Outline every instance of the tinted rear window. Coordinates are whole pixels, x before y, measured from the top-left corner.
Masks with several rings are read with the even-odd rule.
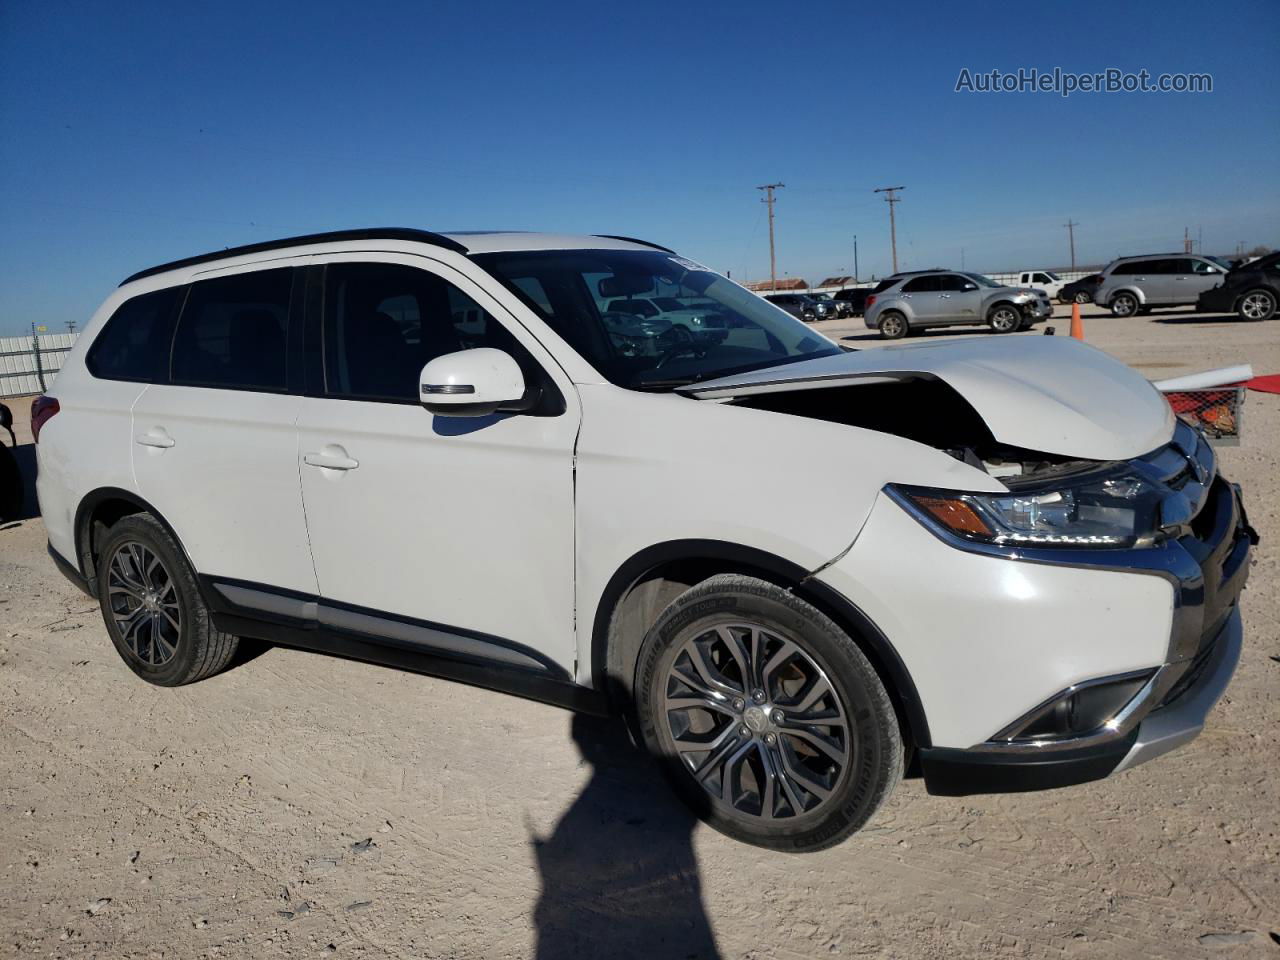
[[[283,391],[287,386],[286,336],[293,271],[289,268],[251,272],[197,282],[192,284],[175,333],[172,370],[174,383],[236,389]]]
[[[902,278],[886,278],[878,283],[872,292],[875,293],[880,293],[894,286],[900,282]]]
[[[923,276],[910,279],[903,287],[901,292],[905,293],[937,292],[940,288],[938,276]]]
[[[86,365],[92,375],[102,379],[153,382],[165,379],[172,331],[172,319],[174,304],[182,288],[169,288],[129,299],[119,307],[107,322],[87,354]]]

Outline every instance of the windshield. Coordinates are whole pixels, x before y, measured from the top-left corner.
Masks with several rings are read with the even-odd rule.
[[[1061,278],[1056,274],[1052,272],[1045,271],[1045,275],[1050,278],[1051,281],[1056,282],[1060,281]]]
[[[1216,256],[1208,256],[1205,258],[1230,271],[1232,262],[1228,259]]]
[[[992,288],[998,288],[1004,285],[996,282],[985,276],[973,273],[967,273],[963,275],[968,277],[981,286]]]
[[[656,251],[620,250],[557,250],[549,251],[517,251],[474,255],[473,259],[518,296],[613,384],[633,389],[664,390],[691,383],[798,360],[839,354],[841,349],[786,312],[727,279],[679,257]],[[663,304],[663,312],[646,319],[629,308],[635,302]]]

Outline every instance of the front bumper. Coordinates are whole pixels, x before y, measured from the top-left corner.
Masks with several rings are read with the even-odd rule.
[[[1066,786],[1102,779],[1165,754],[1193,740],[1203,728],[1206,717],[1223,694],[1236,669],[1243,643],[1243,627],[1239,609],[1233,610],[1201,662],[1191,668],[1197,672],[1174,696],[1151,712],[1130,733],[1102,744],[1033,755],[931,747],[919,751],[926,788],[930,794],[948,796],[1027,791]]]

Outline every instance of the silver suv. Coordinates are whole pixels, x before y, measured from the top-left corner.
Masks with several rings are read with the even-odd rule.
[[[866,327],[879,330],[885,339],[898,339],[915,330],[950,325],[988,325],[996,333],[1011,333],[1052,316],[1052,305],[1046,292],[1038,289],[1005,287],[982,275],[941,270],[932,270],[898,274],[885,280],[868,299],[864,316]]]
[[[1115,317],[1126,317],[1145,312],[1156,306],[1174,306],[1195,304],[1199,295],[1221,283],[1228,269],[1227,265],[1211,257],[1181,254],[1167,254],[1150,256],[1119,258],[1102,270],[1102,279],[1094,294],[1094,303],[1109,309]]]

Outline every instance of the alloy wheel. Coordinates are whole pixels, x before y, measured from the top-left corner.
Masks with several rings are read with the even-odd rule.
[[[1020,326],[1022,319],[1013,308],[1002,307],[993,312],[991,319],[991,326],[997,332],[1001,333],[1012,332]]]
[[[126,541],[120,545],[112,556],[107,569],[108,603],[113,621],[125,646],[142,663],[149,666],[160,666],[169,662],[176,654],[181,632],[181,611],[175,581],[161,560],[150,548],[136,541]]]
[[[796,641],[775,630],[754,623],[727,623],[708,628],[686,640],[674,655],[665,679],[661,709],[668,733],[682,764],[716,804],[729,808],[733,813],[763,820],[791,819],[823,809],[851,768],[854,752],[846,709],[824,669]]]
[[[1250,320],[1262,320],[1267,318],[1275,311],[1275,304],[1273,300],[1268,294],[1261,292],[1256,292],[1248,295],[1241,301],[1240,312],[1243,317]]]
[[[882,318],[880,325],[880,331],[886,338],[895,339],[903,335],[905,326],[905,322],[895,314]]]
[[[1132,296],[1125,294],[1117,297],[1113,302],[1112,307],[1112,311],[1116,316],[1125,317],[1136,313],[1137,309],[1137,302]]]

